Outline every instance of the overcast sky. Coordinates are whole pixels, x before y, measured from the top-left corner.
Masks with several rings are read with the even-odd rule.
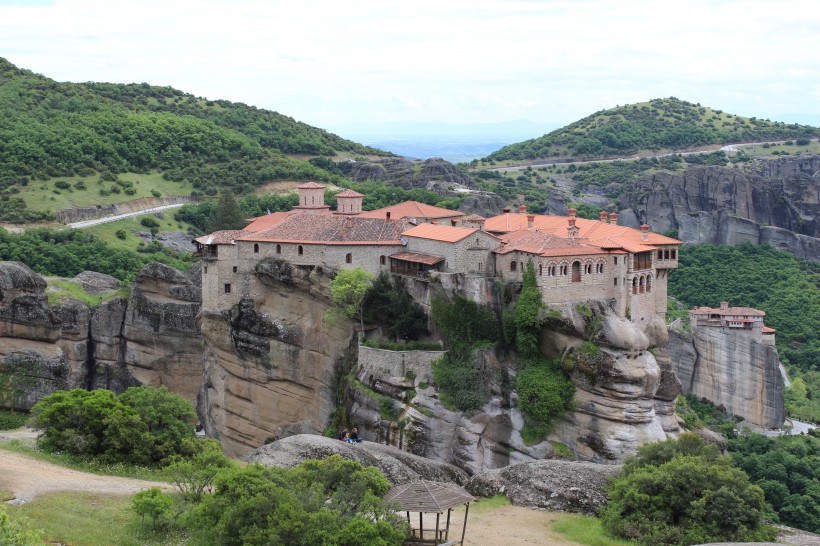
[[[815,0],[743,1],[623,1],[595,0],[545,1],[443,0],[377,1],[149,0],[0,0],[0,55],[16,65],[61,81],[145,82],[166,85],[213,99],[228,99],[267,108],[344,135],[359,126],[388,122],[479,123],[521,120],[560,126],[605,108],[671,95],[741,115],[820,124],[820,8]]]

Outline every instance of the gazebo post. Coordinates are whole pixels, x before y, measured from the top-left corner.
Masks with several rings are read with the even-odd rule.
[[[448,508],[445,535],[445,542],[447,542],[449,537],[449,534],[450,520],[452,508]]]
[[[467,518],[469,510],[469,501],[466,505],[464,521],[462,535],[460,543],[460,546],[463,546],[464,540],[464,539],[466,532]]]
[[[419,512],[419,518],[420,524],[419,533],[419,537],[422,541],[423,539],[423,535],[424,531],[423,524],[423,512]]]
[[[435,541],[435,545],[439,544],[439,526],[440,512],[436,512],[436,522]]]

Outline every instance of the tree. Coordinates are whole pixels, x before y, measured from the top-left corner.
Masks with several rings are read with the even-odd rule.
[[[229,193],[224,193],[221,197],[217,208],[208,229],[212,232],[223,230],[238,230],[244,228],[247,224],[245,217],[238,205],[233,195]]]
[[[542,323],[539,317],[539,312],[544,305],[541,291],[538,287],[536,281],[535,268],[531,259],[524,274],[521,293],[514,309],[514,319],[516,330],[515,336],[517,349],[520,356],[524,358],[533,358],[539,355],[539,346]]]
[[[132,507],[144,522],[146,515],[152,520],[152,526],[156,529],[162,526],[166,521],[172,506],[173,502],[172,498],[168,495],[163,493],[159,487],[152,487],[135,494],[132,500]]]
[[[329,316],[331,322],[340,316],[350,319],[358,319],[363,331],[364,325],[364,299],[372,281],[372,275],[359,267],[339,271],[331,283],[331,300],[334,306],[330,311]]]
[[[683,434],[681,442],[674,440],[640,447],[637,458],[629,461],[621,475],[610,484],[608,491],[608,506],[601,516],[606,530],[617,536],[636,540],[643,544],[688,545],[708,542],[773,540],[777,532],[763,523],[765,504],[762,490],[749,482],[748,476],[741,470],[733,466],[730,457],[716,455],[716,451],[694,434]]]

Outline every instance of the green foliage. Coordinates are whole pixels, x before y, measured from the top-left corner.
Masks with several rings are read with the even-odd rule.
[[[516,387],[518,394],[520,407],[535,429],[542,433],[542,437],[547,433],[553,421],[572,408],[575,391],[574,383],[564,372],[556,361],[538,359],[529,361],[523,369],[519,371],[516,377]]]
[[[813,532],[820,532],[820,439],[810,436],[785,436],[770,438],[757,434],[748,434],[729,440],[729,450],[736,465],[748,473],[750,480],[764,491],[766,500],[775,512],[780,523]]]
[[[247,223],[244,218],[246,218],[235,199],[234,196],[228,193],[224,193],[219,200],[215,213],[208,228],[209,233],[221,230],[238,230],[244,228]]]
[[[559,156],[561,150],[568,150],[571,155],[586,157],[632,154],[640,150],[676,149],[721,143],[758,141],[800,137],[806,138],[817,135],[818,130],[812,127],[731,116],[671,97],[601,111],[541,137],[507,146],[487,157],[487,161],[530,159]]]
[[[92,457],[111,462],[123,462],[147,466],[158,465],[175,455],[192,455],[202,448],[196,441],[192,424],[196,417],[189,402],[170,392],[165,388],[133,387],[117,397],[109,390],[86,391],[81,389],[58,391],[41,399],[32,410],[32,425],[44,429],[38,443],[46,451],[63,451],[75,455]]]
[[[152,487],[135,494],[132,500],[132,506],[137,515],[144,521],[147,515],[151,521],[152,526],[156,529],[167,525],[171,512],[173,501],[170,495],[163,493],[159,487]]]
[[[629,541],[611,538],[605,532],[599,518],[578,514],[564,514],[552,524],[552,529],[576,543],[588,546],[630,546],[636,544],[632,541]]]
[[[762,489],[749,483],[748,476],[741,470],[732,466],[730,457],[720,456],[714,447],[705,445],[701,439],[693,434],[685,433],[680,439],[645,445],[640,448],[637,457],[627,461],[622,474],[610,484],[608,492],[608,505],[602,516],[603,527],[616,536],[638,540],[641,544],[688,545],[708,542],[774,540],[776,531],[762,523],[765,504]]]
[[[28,230],[20,234],[11,234],[0,228],[0,260],[10,260],[23,262],[40,275],[67,277],[73,277],[83,271],[89,270],[108,274],[123,280],[133,280],[141,268],[151,261],[158,261],[184,271],[193,263],[194,259],[190,253],[179,254],[165,250],[143,255],[123,249],[111,247],[93,235],[77,230],[66,230],[56,231],[38,228]]]
[[[195,504],[201,501],[205,493],[210,490],[215,476],[220,470],[231,467],[235,464],[224,455],[222,444],[215,440],[202,440],[203,449],[191,457],[174,456],[164,470],[171,482],[177,489],[183,502]]]
[[[333,320],[340,317],[351,319],[358,319],[362,328],[364,327],[363,308],[366,294],[372,282],[372,275],[358,266],[351,269],[343,269],[339,271],[332,281],[330,286],[331,300],[334,306],[329,313],[329,318]]]
[[[42,531],[30,530],[26,529],[20,522],[11,520],[5,508],[0,504],[0,543],[4,546],[43,546]]]
[[[335,455],[320,461],[307,461],[293,469],[271,468],[254,465],[224,469],[215,478],[213,492],[205,495],[202,502],[193,510],[192,526],[202,544],[211,544],[245,546],[276,544],[302,545],[329,544],[347,545],[370,544],[382,546],[400,544],[407,532],[406,524],[393,508],[380,500],[391,485],[378,470]]]
[[[433,376],[437,386],[447,400],[454,408],[464,411],[475,410],[484,405],[490,398],[489,384],[492,371],[479,366],[476,355],[479,349],[492,347],[499,339],[498,323],[494,313],[488,306],[482,306],[457,294],[452,301],[444,299],[434,299],[432,303],[432,317],[448,351],[445,355],[433,362]]]
[[[151,216],[146,216],[140,219],[140,223],[143,227],[150,228],[155,228],[161,226],[157,219]]]
[[[422,336],[427,334],[427,317],[424,311],[413,299],[399,280],[394,280],[385,272],[381,272],[373,281],[366,294],[363,305],[364,313],[364,320],[369,324],[380,324],[388,338],[399,340],[415,340]],[[395,350],[409,350],[407,349],[391,349]]]
[[[0,409],[0,431],[5,431],[18,429],[24,425],[28,419],[28,415],[24,413],[12,411],[4,409]]]
[[[542,323],[538,313],[544,306],[542,295],[536,283],[535,267],[530,259],[523,277],[522,290],[515,305],[513,318],[515,325],[515,333],[516,347],[520,356],[526,359],[538,357]]]
[[[127,236],[127,234],[125,230],[120,230],[117,230],[115,234],[116,237],[121,240],[125,240]]]

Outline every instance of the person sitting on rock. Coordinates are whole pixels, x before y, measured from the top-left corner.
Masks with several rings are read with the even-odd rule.
[[[354,427],[349,435],[350,442],[353,443],[361,443],[362,439],[358,437],[358,431],[356,427]]]
[[[349,435],[348,436],[348,431],[345,427],[345,429],[343,429],[339,435],[339,439],[342,441],[346,441]]]

